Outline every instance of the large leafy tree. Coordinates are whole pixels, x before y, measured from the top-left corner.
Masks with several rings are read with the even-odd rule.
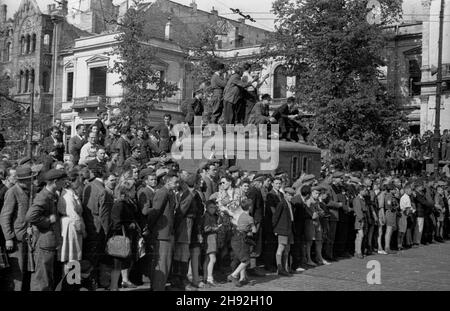
[[[276,0],[273,5],[273,11],[277,18],[275,22],[275,32],[266,49],[267,56],[283,59],[288,75],[296,76],[295,93],[303,109],[315,115],[310,121],[311,133],[310,137],[319,147],[331,150],[332,158],[340,158],[346,162],[353,158],[366,158],[369,151],[377,147],[386,145],[396,134],[402,123],[401,104],[389,96],[385,87],[380,81],[380,67],[385,66],[386,44],[391,35],[385,26],[394,22],[401,16],[401,0],[380,0],[380,11],[378,23],[369,23],[367,17],[369,11],[366,0]]]
[[[155,48],[148,44],[149,37],[144,31],[145,21],[145,7],[148,5],[140,1],[134,1],[133,6],[129,8],[124,17],[118,24],[118,29],[121,33],[116,37],[119,42],[116,52],[119,56],[120,60],[115,63],[112,69],[113,72],[119,73],[120,78],[117,83],[124,88],[124,96],[119,104],[119,108],[121,112],[121,117],[131,117],[134,122],[141,125],[146,123],[153,109],[155,102],[162,100],[173,95],[178,89],[177,85],[173,83],[165,81],[161,76],[159,71],[154,68],[157,61]]]

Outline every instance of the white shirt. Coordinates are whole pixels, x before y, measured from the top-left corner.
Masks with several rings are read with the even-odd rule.
[[[86,162],[95,158],[96,157],[90,157],[89,154],[92,147],[95,147],[89,142],[85,144],[84,144],[80,152],[80,158],[79,163],[82,164],[86,164]]]
[[[401,211],[404,211],[410,208],[412,208],[411,201],[409,195],[405,193],[401,198],[400,201],[400,207]]]

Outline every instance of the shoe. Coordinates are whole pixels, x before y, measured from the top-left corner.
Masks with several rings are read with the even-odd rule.
[[[198,291],[199,287],[197,286],[192,285],[194,284],[189,284],[187,285],[186,285],[184,289],[187,291]]]
[[[367,251],[365,255],[368,256],[374,255],[373,254],[373,252],[371,251]]]
[[[398,252],[391,250],[386,250],[386,253],[389,254],[395,254]]]
[[[122,282],[121,285],[122,288],[129,288],[133,289],[138,287],[134,284],[128,281],[129,282]]]
[[[295,272],[299,273],[302,272],[306,271],[306,270],[300,267],[296,268]]]
[[[402,251],[404,249],[401,245],[399,248],[398,246],[398,251]]]
[[[360,259],[364,259],[364,255],[360,254],[362,253],[357,253],[356,252],[355,257]]]
[[[311,267],[315,267],[318,265],[312,261],[308,262],[307,261],[306,265]]]
[[[419,244],[414,243],[412,246],[412,248],[419,248]]]
[[[237,286],[238,283],[239,283],[239,279],[234,277],[231,274],[227,276],[227,280],[228,282],[232,282],[233,284]],[[238,286],[239,287],[243,286],[241,285],[242,286]]]
[[[322,260],[321,264],[322,263],[324,265],[331,265],[331,263],[325,260]]]
[[[215,287],[219,285],[220,284],[216,283],[213,279],[213,281],[209,281],[205,284],[209,287]]]
[[[377,253],[381,255],[387,255],[388,253],[386,251],[382,250],[378,250],[378,252]]]
[[[273,266],[268,266],[270,267],[264,267],[264,271],[265,270],[269,273],[273,273],[277,272],[277,268]]]
[[[281,276],[290,276],[290,274],[280,265],[278,265],[278,267],[277,274]]]
[[[249,276],[259,277],[263,277],[267,274],[260,270],[257,266],[256,268],[248,269],[247,271]]]

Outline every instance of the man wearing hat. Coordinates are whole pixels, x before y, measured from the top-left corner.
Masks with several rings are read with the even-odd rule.
[[[168,173],[164,178],[164,185],[155,192],[152,203],[153,207],[150,212],[149,217],[149,221],[152,232],[152,239],[154,248],[154,252],[158,255],[153,261],[151,274],[152,288],[155,291],[164,291],[166,282],[171,269],[172,257],[174,242],[174,221],[175,211],[179,203],[174,192],[179,186],[179,178],[176,174]]]
[[[97,271],[98,263],[102,258],[106,244],[106,239],[108,235],[111,221],[110,216],[112,205],[110,194],[107,192],[104,179],[106,174],[102,168],[94,164],[92,167],[89,167],[94,178],[91,182],[86,185],[83,191],[82,201],[83,211],[83,216],[85,219],[87,233],[88,237],[86,243],[88,251],[85,252],[86,256],[86,259],[90,260],[94,267],[94,271]]]
[[[199,200],[194,200],[194,197],[199,194],[195,190],[199,177],[197,174],[189,173],[183,177],[180,189],[176,195],[180,203],[175,211],[174,227],[175,229],[175,243],[173,268],[173,272],[176,277],[178,277],[177,282],[178,287],[185,289],[184,281],[185,281],[188,271],[188,266],[190,255],[189,246],[191,242],[194,219],[199,208],[203,209],[203,206]]]
[[[61,170],[52,169],[45,173],[44,178],[46,185],[36,196],[31,207],[26,214],[26,221],[33,226],[33,231],[38,233],[35,249],[35,271],[31,276],[31,291],[53,291],[55,286],[54,271],[54,267],[58,245],[59,235],[57,204],[58,195],[57,192],[62,190],[67,174]]]
[[[131,140],[133,136],[132,135],[131,130],[129,127],[125,127],[121,129],[121,136],[118,140],[117,142],[118,158],[118,163],[117,163],[119,167],[123,166],[126,160],[130,157],[131,153]]]
[[[81,123],[76,126],[76,135],[70,138],[69,143],[69,152],[72,156],[74,164],[77,165],[79,161],[80,157],[81,150],[86,141],[85,142],[86,126]]]
[[[265,273],[258,268],[256,264],[257,258],[261,255],[262,249],[262,224],[264,212],[264,200],[261,191],[265,176],[264,174],[256,174],[253,179],[250,187],[248,193],[247,197],[252,200],[252,206],[249,211],[249,215],[253,218],[257,231],[254,235],[256,239],[256,246],[252,247],[250,255],[250,267],[246,270],[250,276],[265,276]]]
[[[30,193],[31,187],[32,177],[36,176],[32,171],[30,165],[18,166],[16,171],[17,177],[17,181],[15,185],[8,189],[6,193],[3,207],[0,216],[0,223],[6,242],[6,250],[10,252],[8,255],[10,259],[10,268],[7,275],[9,289],[16,291],[27,291],[29,288],[29,275],[27,271],[28,247],[27,238],[30,237],[31,230],[28,230],[29,226],[26,220],[26,214],[29,208]]]
[[[327,259],[333,259],[337,256],[349,258],[351,256],[345,253],[345,248],[347,240],[348,226],[348,221],[347,212],[349,209],[349,205],[345,190],[343,186],[342,178],[344,177],[344,173],[336,170],[332,175],[332,183],[330,189],[331,200],[328,205],[330,209],[329,230],[328,240],[325,248],[325,252]]]

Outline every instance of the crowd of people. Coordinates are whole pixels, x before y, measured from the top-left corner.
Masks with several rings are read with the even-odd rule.
[[[132,123],[119,125],[109,122],[106,114],[100,113],[98,120],[92,126],[77,125],[77,134],[70,139],[67,158],[59,120],[48,131],[40,149],[40,157],[0,162],[0,223],[1,229],[0,285],[3,290],[25,291],[135,288],[148,278],[152,291],[162,291],[169,287],[187,290],[216,286],[221,282],[230,282],[239,287],[253,284],[257,278],[272,272],[284,277],[353,256],[360,258],[377,254],[386,255],[409,248],[430,243],[442,243],[449,238],[449,190],[448,177],[419,174],[409,176],[393,173],[346,172],[331,166],[319,176],[304,173],[298,180],[291,180],[286,172],[278,170],[269,175],[226,164],[222,160],[211,159],[188,173],[169,157],[172,124],[170,115],[164,116],[164,122],[152,129],[135,127]],[[80,264],[81,284],[69,281],[74,261]],[[119,255],[114,240],[128,241],[128,253]]]

